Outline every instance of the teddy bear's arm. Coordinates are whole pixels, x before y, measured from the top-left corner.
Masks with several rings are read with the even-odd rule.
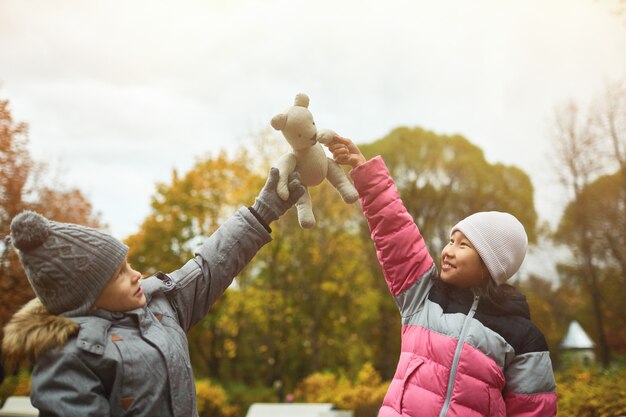
[[[329,145],[332,141],[334,137],[336,134],[333,130],[327,129],[319,129],[317,135],[317,141],[325,145]]]
[[[289,174],[295,170],[296,164],[296,157],[293,153],[289,152],[290,153],[283,154],[278,160],[275,165],[279,172],[279,179],[277,187],[277,193],[283,200],[287,200],[289,197],[288,182],[288,178]]]

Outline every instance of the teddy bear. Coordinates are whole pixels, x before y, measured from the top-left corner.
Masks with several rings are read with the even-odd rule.
[[[325,178],[335,187],[345,202],[350,204],[358,200],[358,193],[341,167],[333,160],[327,157],[321,144],[329,145],[336,133],[329,129],[317,129],[312,114],[308,109],[309,97],[305,94],[301,93],[296,95],[294,105],[271,119],[271,126],[275,129],[280,131],[291,146],[291,151],[281,156],[275,164],[279,171],[279,181],[277,187],[277,193],[285,201],[288,197],[287,178],[294,170],[298,172],[302,183],[305,187],[305,192],[296,203],[299,225],[305,229],[314,227],[316,223],[312,208],[311,198],[307,187],[319,185]]]

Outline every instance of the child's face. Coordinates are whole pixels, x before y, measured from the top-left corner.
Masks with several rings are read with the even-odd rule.
[[[489,276],[488,272],[478,253],[470,242],[463,233],[457,230],[452,235],[449,242],[443,249],[441,255],[441,272],[440,277],[442,281],[460,287],[468,287],[481,286]]]
[[[125,259],[121,266],[104,288],[95,303],[93,308],[98,308],[113,312],[124,312],[145,306],[146,299],[140,284],[141,274],[137,271],[133,270]]]

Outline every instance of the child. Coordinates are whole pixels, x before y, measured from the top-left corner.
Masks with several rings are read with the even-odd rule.
[[[262,246],[271,240],[269,224],[280,217],[305,192],[297,174],[291,175],[288,186],[291,196],[284,202],[277,194],[278,170],[272,167],[267,181],[251,208],[240,208],[197,250],[196,256],[178,270],[167,274],[160,272],[144,280],[126,261],[128,248],[116,238],[87,227],[50,221],[33,212],[22,212],[11,221],[11,239],[37,297],[20,310],[6,327],[3,348],[5,357],[14,362],[29,358],[36,363],[32,375],[31,401],[43,416],[197,416],[195,388],[185,333],[206,314],[209,308]]]
[[[350,174],[359,193],[362,209],[367,219],[385,279],[402,315],[402,346],[397,370],[379,412],[379,416],[525,416],[556,416],[555,382],[545,337],[531,322],[525,298],[505,283],[519,268],[526,254],[527,238],[523,225],[510,214],[498,212],[483,212],[474,214],[462,220],[451,229],[449,242],[441,252],[441,273],[437,271],[418,228],[406,210],[381,156],[366,161],[356,145],[348,139],[336,136],[329,147],[336,162],[354,167]]]

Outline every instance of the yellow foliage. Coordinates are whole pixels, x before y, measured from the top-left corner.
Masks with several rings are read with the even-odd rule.
[[[334,398],[336,393],[336,389],[338,385],[337,377],[335,375],[328,373],[315,373],[306,378],[302,381],[298,385],[294,393],[295,397],[305,402],[334,402]]]
[[[182,176],[173,171],[170,183],[158,183],[151,204],[151,212],[144,221],[138,233],[127,238],[126,242],[129,246],[129,259],[137,269],[146,273],[158,270],[170,271],[176,269],[193,256],[193,252],[204,239],[209,236],[231,215],[242,205],[251,204],[264,183],[265,178],[250,172],[247,154],[243,153],[233,159],[223,152],[216,156],[197,160],[193,168]]]
[[[31,389],[31,380],[30,375],[26,372],[21,372],[18,377],[17,383],[14,391],[12,395],[17,396],[29,396]]]
[[[228,339],[224,341],[224,349],[228,358],[232,359],[236,357],[237,355],[237,346],[235,342],[232,340]]]
[[[315,373],[304,379],[297,387],[294,394],[297,400],[308,402],[326,402],[333,403],[337,408],[354,411],[354,417],[376,416],[388,387],[388,382],[383,382],[371,363],[365,363],[358,374],[357,380],[354,384],[347,380],[328,373]]]
[[[357,379],[357,383],[363,386],[372,388],[377,387],[382,383],[382,379],[380,375],[371,363],[366,362],[361,369],[358,374]]]
[[[557,374],[557,387],[559,415],[588,417],[610,417],[626,415],[626,387],[623,382],[626,378],[626,370],[605,372],[584,370],[573,370],[565,374]]]
[[[6,376],[0,385],[0,405],[10,396],[29,396],[31,387],[31,378],[29,373],[25,370],[21,370],[17,375]]]
[[[200,417],[233,417],[237,416],[239,411],[238,407],[229,404],[228,398],[226,393],[220,386],[214,385],[207,379],[196,380],[196,391],[198,411]]]

